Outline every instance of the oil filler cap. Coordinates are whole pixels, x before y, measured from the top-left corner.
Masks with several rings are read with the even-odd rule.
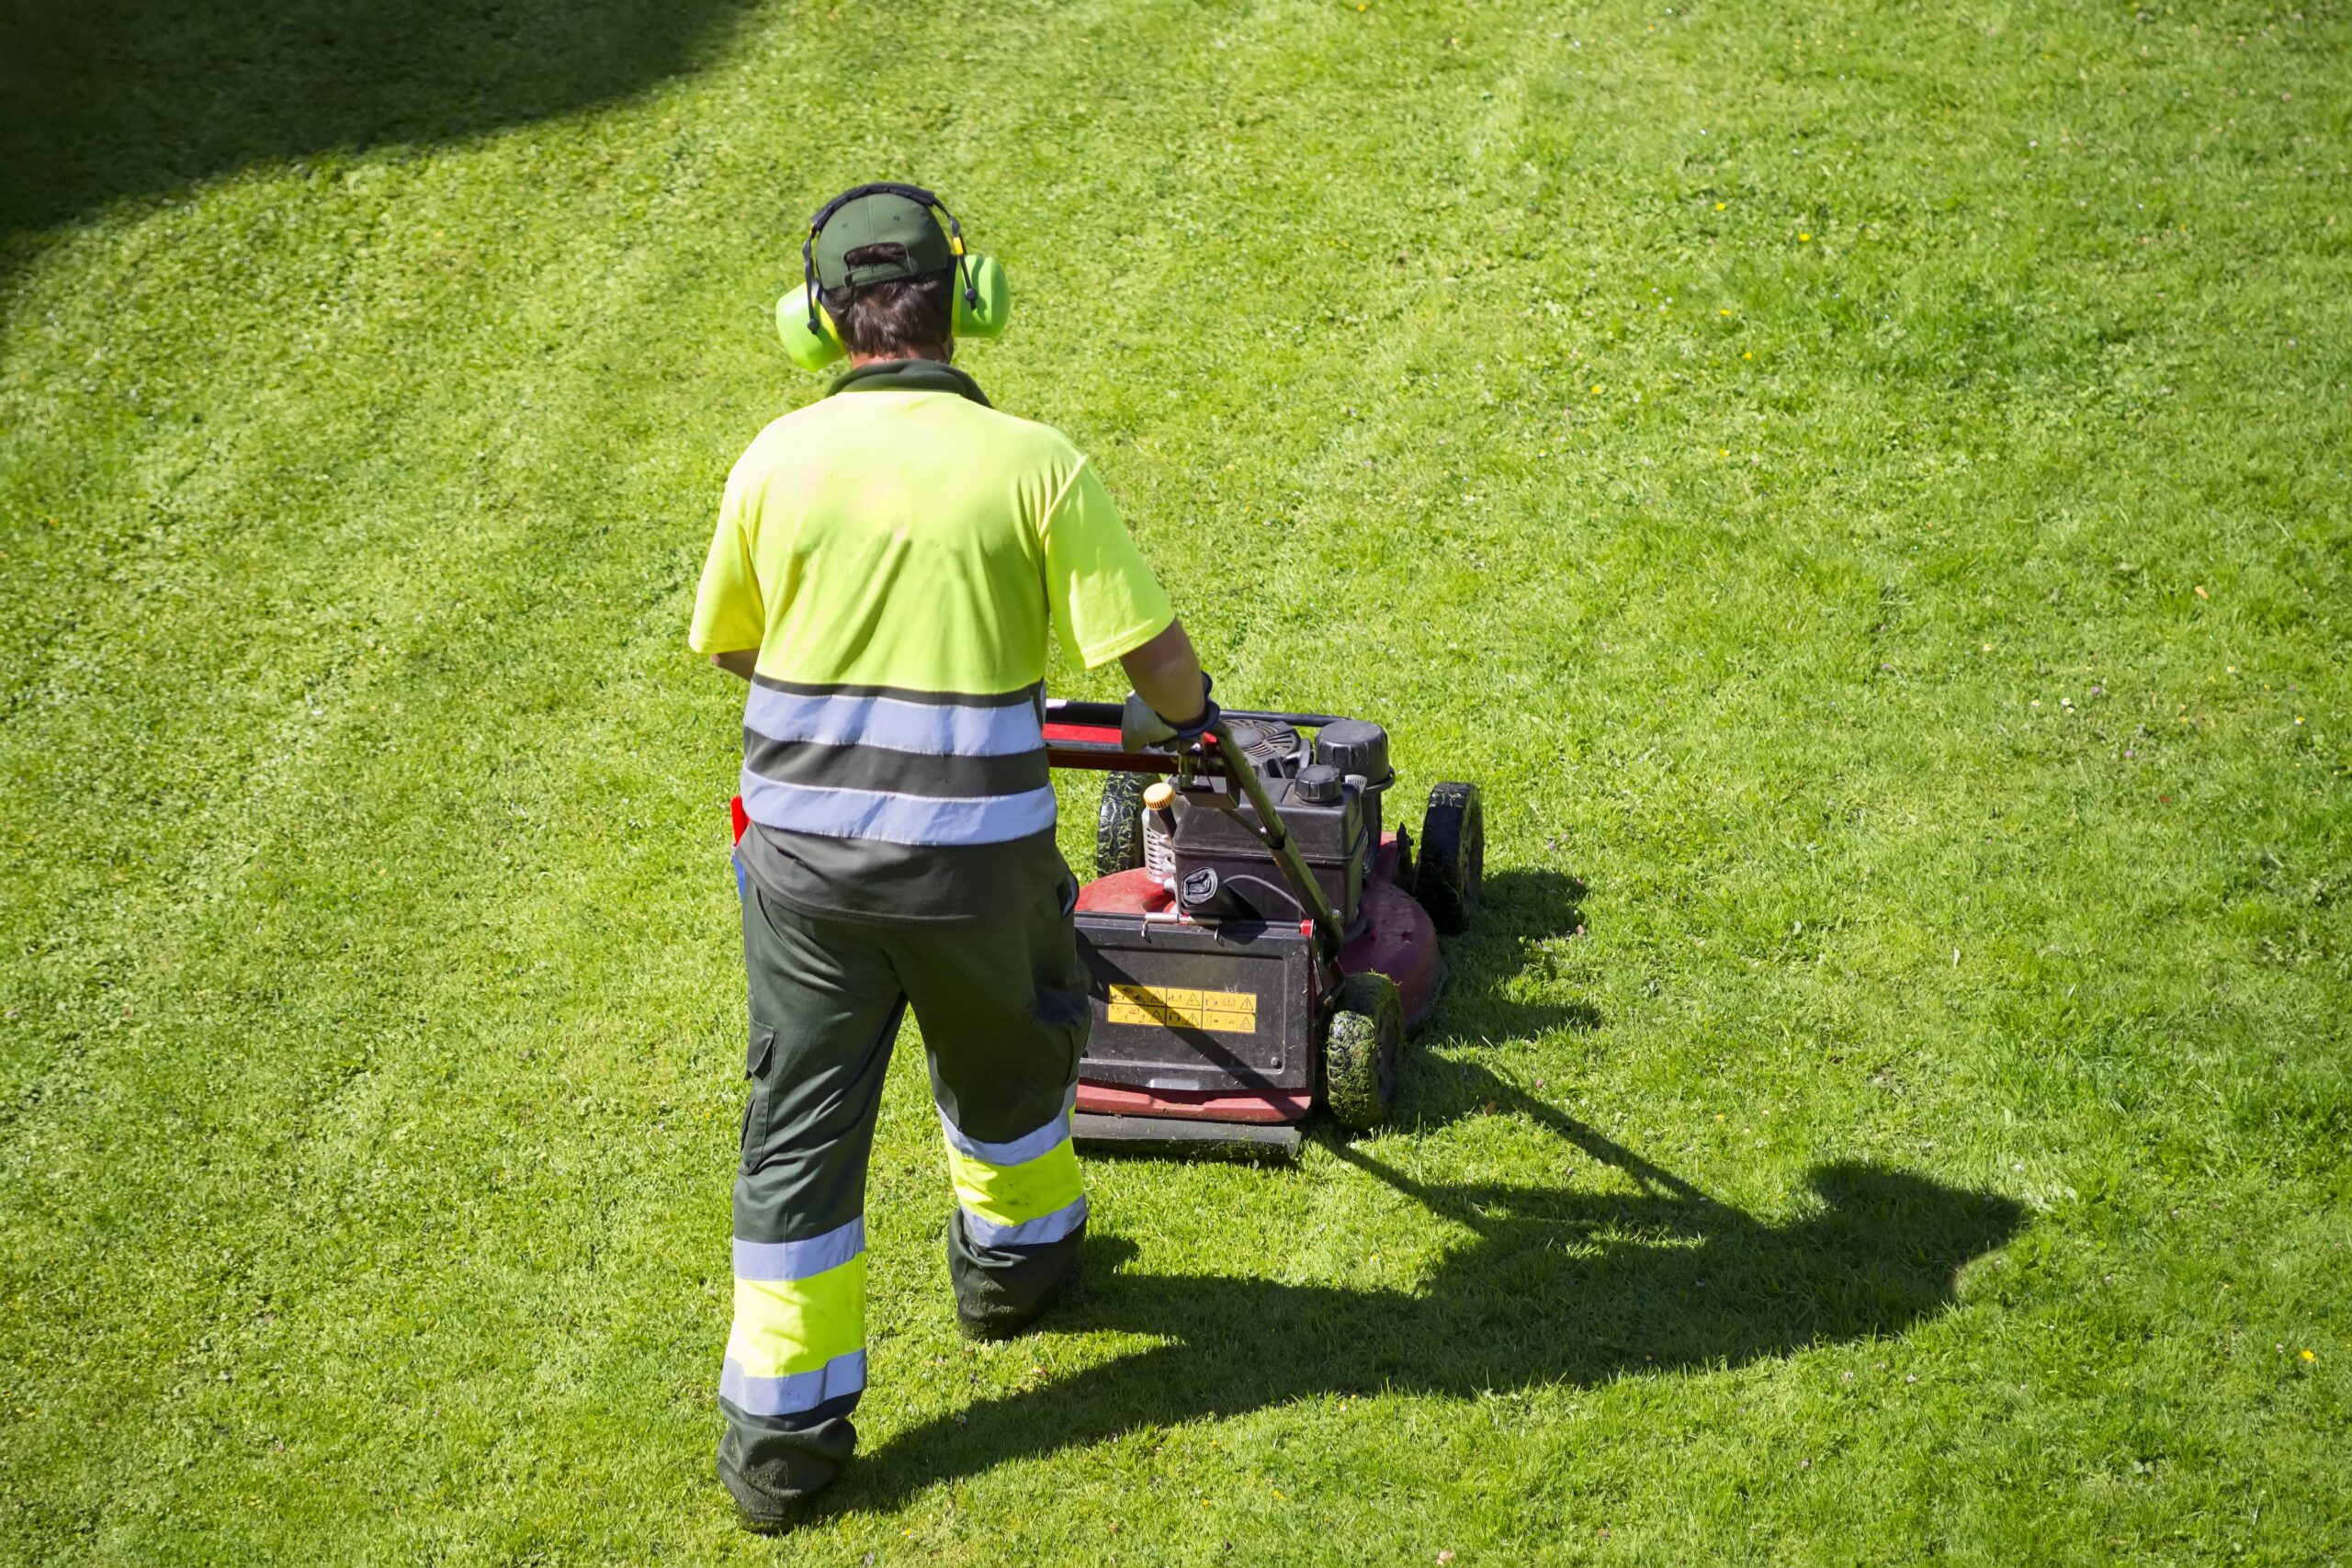
[[[1313,761],[1330,767],[1339,774],[1359,774],[1375,786],[1386,784],[1390,777],[1388,735],[1379,724],[1360,720],[1343,719],[1323,727],[1316,738]]]
[[[1300,770],[1292,784],[1292,794],[1308,803],[1317,805],[1336,805],[1342,797],[1342,775],[1337,768],[1322,764],[1311,764]]]

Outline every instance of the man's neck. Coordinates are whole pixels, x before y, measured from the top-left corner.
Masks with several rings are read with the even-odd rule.
[[[944,364],[952,363],[952,346],[934,345],[908,352],[878,355],[852,354],[849,363],[851,369],[861,369],[873,366],[917,360]]]
[[[940,359],[923,355],[899,357],[859,355],[834,380],[825,395],[847,391],[954,392],[984,407],[992,406],[968,374]]]

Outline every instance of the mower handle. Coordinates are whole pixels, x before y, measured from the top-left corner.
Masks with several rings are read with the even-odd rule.
[[[1046,702],[1046,722],[1117,729],[1123,710],[1121,705],[1050,697]],[[1228,709],[1222,710],[1227,717],[1247,721],[1287,724],[1296,728],[1317,728],[1344,721],[1336,715]]]
[[[1174,751],[1157,750],[1127,751],[1121,743],[1121,705],[1056,698],[1046,699],[1043,723],[1050,766],[1062,769],[1146,773],[1170,773],[1177,770]],[[1337,716],[1226,710],[1227,718],[1252,722],[1282,723],[1315,729],[1341,721]]]

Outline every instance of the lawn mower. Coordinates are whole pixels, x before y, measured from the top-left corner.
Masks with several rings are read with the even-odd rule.
[[[1437,936],[1466,928],[1483,873],[1483,807],[1475,784],[1442,782],[1430,790],[1418,845],[1408,828],[1384,829],[1385,796],[1395,782],[1383,727],[1329,715],[1227,711],[1197,750],[1125,749],[1119,705],[1048,700],[1044,730],[1050,765],[1106,773],[1098,812],[1094,879],[1081,886],[1074,916],[1089,976],[1093,1023],[1077,1089],[1074,1134],[1080,1142],[1289,1153],[1302,1142],[1302,1123],[1319,1105],[1350,1129],[1369,1130],[1385,1122],[1395,1100],[1402,1040],[1432,1011],[1444,974]],[[737,840],[749,821],[740,797],[729,804]]]
[[[1386,1121],[1395,1099],[1402,1039],[1432,1010],[1444,974],[1436,937],[1463,930],[1476,899],[1483,865],[1483,808],[1474,784],[1444,782],[1431,788],[1417,844],[1408,829],[1384,827],[1385,797],[1394,784],[1385,729],[1375,723],[1326,715],[1228,711],[1197,749],[1127,750],[1117,705],[1050,700],[1044,729],[1051,765],[1107,773],[1098,814],[1095,877],[1080,891],[1074,919],[1091,982],[1092,1028],[1077,1089],[1074,1132],[1080,1143],[1235,1147],[1287,1154],[1301,1143],[1301,1123],[1320,1105],[1349,1129],[1373,1129]]]

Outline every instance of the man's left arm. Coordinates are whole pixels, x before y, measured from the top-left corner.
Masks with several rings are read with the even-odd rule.
[[[1068,651],[1089,670],[1134,652],[1167,633],[1176,623],[1175,610],[1131,538],[1114,502],[1091,464],[1082,459],[1046,518],[1045,526],[1046,589],[1055,627]]]

